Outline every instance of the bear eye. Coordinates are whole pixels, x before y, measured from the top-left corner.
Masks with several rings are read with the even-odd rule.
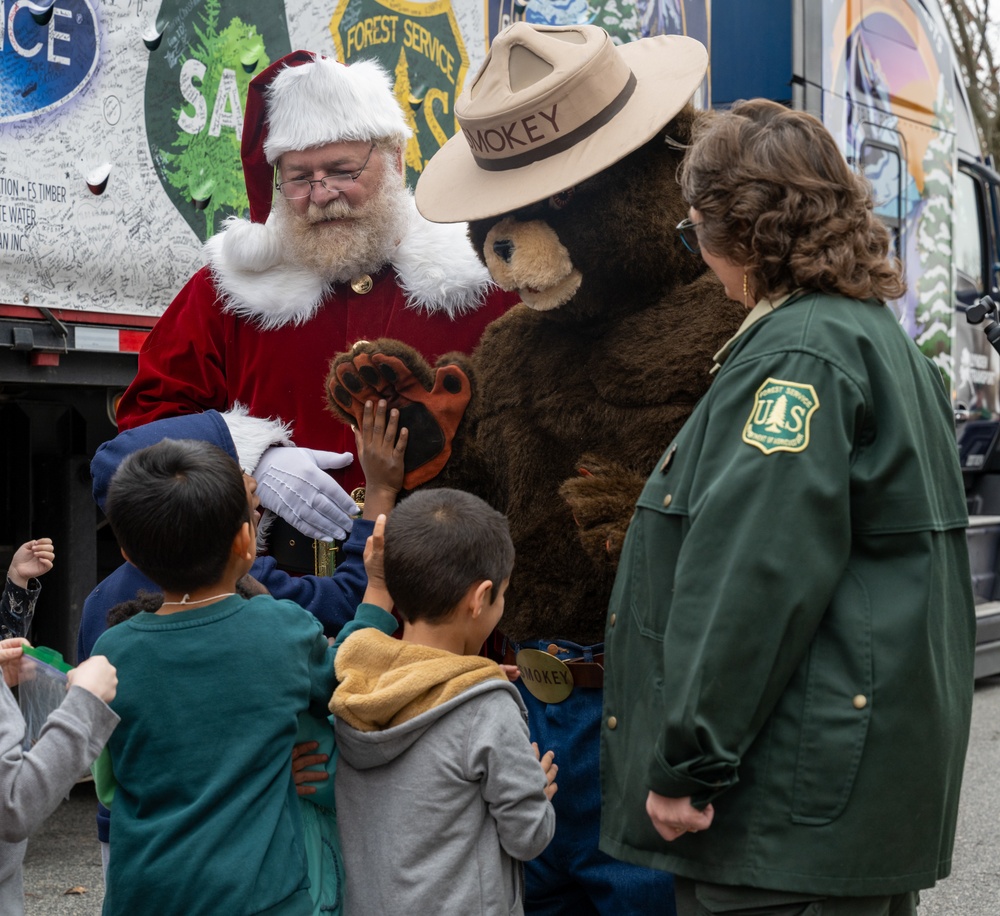
[[[548,201],[549,207],[554,210],[561,210],[566,208],[571,201],[575,193],[575,188],[571,187],[559,193],[550,197]]]

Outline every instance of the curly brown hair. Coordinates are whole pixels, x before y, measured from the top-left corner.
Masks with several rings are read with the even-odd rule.
[[[695,124],[694,141],[683,162],[679,178],[684,198],[700,214],[699,239],[703,248],[742,267],[756,299],[769,298],[798,289],[838,294],[857,299],[875,298],[884,302],[905,292],[899,261],[888,257],[891,236],[874,212],[869,184],[850,169],[828,130],[815,117],[759,98],[737,103],[729,111],[708,113]]]

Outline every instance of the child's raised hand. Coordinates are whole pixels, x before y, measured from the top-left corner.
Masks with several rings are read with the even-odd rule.
[[[90,692],[106,703],[110,703],[116,695],[118,681],[116,669],[105,656],[92,656],[68,672],[67,679],[70,686],[78,686]]]
[[[550,750],[546,752],[544,756],[540,756],[539,748],[536,742],[532,742],[532,747],[537,760],[538,758],[542,769],[546,779],[546,786],[544,790],[547,799],[551,801],[558,788],[555,779],[558,771],[558,767],[554,762],[554,752]]]
[[[30,646],[29,640],[19,637],[0,640],[0,671],[2,669],[3,679],[9,688],[19,684],[21,660],[24,646]]]
[[[371,401],[366,402],[361,429],[354,429],[358,456],[365,478],[365,518],[373,518],[379,513],[391,511],[403,483],[404,469],[403,459],[409,431],[405,428],[398,431],[399,414],[396,409],[387,412],[387,404],[381,399],[375,407]]]
[[[392,602],[384,577],[384,534],[386,519],[385,514],[380,514],[376,519],[372,536],[367,539],[363,556],[368,582],[363,601],[367,603],[377,605],[390,612],[392,608]]]
[[[13,583],[21,588],[26,588],[29,579],[40,577],[52,569],[54,558],[54,547],[51,538],[39,538],[22,544],[14,554],[8,572],[8,576]]]
[[[386,519],[385,514],[380,514],[376,519],[372,536],[367,539],[363,555],[363,559],[369,585],[385,588],[384,571],[384,534]]]

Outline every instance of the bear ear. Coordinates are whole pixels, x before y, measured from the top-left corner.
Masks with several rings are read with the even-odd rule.
[[[689,102],[666,126],[663,132],[667,143],[672,146],[688,147],[692,140],[692,132],[697,113],[693,106]]]

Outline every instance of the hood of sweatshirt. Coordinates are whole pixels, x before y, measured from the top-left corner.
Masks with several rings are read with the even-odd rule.
[[[340,647],[335,664],[338,684],[329,705],[336,718],[336,736],[341,755],[353,768],[364,769],[385,765],[406,751],[433,724],[457,707],[487,691],[507,689],[515,698],[525,718],[527,714],[518,691],[495,662],[479,656],[462,656],[443,650],[406,643],[371,628],[353,633]]]

